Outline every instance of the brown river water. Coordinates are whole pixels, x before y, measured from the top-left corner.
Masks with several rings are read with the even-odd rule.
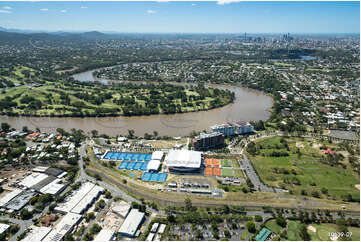
[[[208,86],[230,90],[234,92],[236,97],[234,102],[223,107],[207,111],[193,112],[180,114],[164,115],[138,116],[130,117],[74,118],[26,117],[14,117],[0,116],[0,122],[6,122],[16,129],[20,129],[24,126],[34,130],[37,128],[44,132],[55,132],[56,128],[61,128],[68,130],[74,128],[83,130],[89,132],[94,129],[98,130],[99,134],[105,134],[113,136],[118,135],[126,135],[129,129],[135,130],[135,135],[144,135],[144,133],[153,133],[153,131],[157,131],[159,135],[178,136],[189,135],[191,131],[196,130],[196,131],[209,130],[209,126],[216,124],[221,124],[226,122],[244,120],[242,121],[265,120],[269,118],[270,114],[268,110],[272,105],[272,98],[260,92],[237,86],[223,85],[213,85]],[[91,71],[89,71],[75,75],[74,78],[81,81],[95,81]]]

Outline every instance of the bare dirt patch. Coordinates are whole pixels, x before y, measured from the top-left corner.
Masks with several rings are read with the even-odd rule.
[[[296,142],[296,147],[300,148],[304,148],[304,147],[303,143],[299,142]]]

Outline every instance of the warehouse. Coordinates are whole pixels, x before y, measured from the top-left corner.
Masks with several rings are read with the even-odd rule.
[[[165,158],[166,167],[168,168],[170,172],[179,173],[188,173],[190,172],[195,173],[199,173],[200,171],[201,164],[202,158],[202,153],[197,151],[181,150],[170,150]]]
[[[96,185],[91,189],[71,211],[72,213],[81,214],[85,211],[98,199],[100,194],[104,192],[104,189],[101,187]]]
[[[12,210],[14,211],[18,211],[22,209],[29,201],[30,199],[36,195],[36,193],[29,190],[25,190],[27,191],[23,191],[18,195],[6,204],[6,208],[10,211]]]
[[[40,189],[40,193],[45,194],[57,195],[58,194],[65,189],[65,185],[59,182],[61,182],[61,179],[56,179],[50,183],[42,188]]]
[[[111,209],[114,213],[122,217],[123,218],[125,218],[128,214],[131,208],[131,205],[128,203],[124,201],[119,201],[115,203],[114,202]]]
[[[94,241],[100,241],[104,242],[105,241],[109,241],[113,240],[114,236],[114,232],[112,230],[106,229],[102,229],[95,238]]]
[[[77,225],[81,218],[81,215],[72,213],[67,213],[62,219],[54,228],[43,240],[46,241],[58,241],[62,240],[64,236],[72,230],[75,225]]]
[[[104,189],[99,186],[92,184],[94,183],[86,182],[77,190],[73,192],[73,194],[69,197],[68,198],[66,202],[61,205],[56,207],[55,211],[62,213],[72,212],[78,214],[82,214],[99,196],[104,190]]]
[[[0,207],[4,207],[7,203],[17,196],[23,191],[19,189],[16,189],[11,192],[6,194],[6,195],[1,198],[0,203]]]
[[[34,186],[49,177],[48,176],[48,175],[41,173],[33,172],[33,173],[24,178],[19,184],[21,186],[28,188],[30,188]]]
[[[145,218],[145,214],[137,209],[132,209],[124,221],[118,232],[119,234],[120,235],[128,237],[134,238],[137,231],[143,222]]]
[[[10,226],[10,225],[2,223],[0,223],[0,234],[1,234],[7,231],[7,230]]]
[[[53,228],[47,227],[34,227],[26,236],[22,241],[41,241],[49,234],[52,229]]]

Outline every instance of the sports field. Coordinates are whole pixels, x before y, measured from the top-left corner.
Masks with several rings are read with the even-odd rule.
[[[222,176],[229,177],[233,177],[234,175],[234,170],[230,168],[222,168],[221,172]]]

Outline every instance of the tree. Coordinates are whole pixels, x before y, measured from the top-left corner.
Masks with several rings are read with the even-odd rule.
[[[307,241],[311,240],[310,236],[307,231],[307,228],[305,224],[301,224],[300,230],[299,234],[302,239],[302,240]]]
[[[262,222],[263,220],[262,216],[258,215],[255,216],[255,221],[258,222]]]
[[[185,204],[186,210],[191,211],[192,207],[192,203],[190,199],[191,198],[186,198],[184,202],[185,202]]]
[[[33,214],[26,209],[24,209],[20,212],[20,216],[22,220],[27,220],[31,218]]]
[[[23,126],[22,131],[28,133],[29,131],[28,127],[27,126]]]
[[[276,219],[276,223],[280,226],[282,227],[286,227],[287,223],[285,219],[281,217],[277,217]]]
[[[130,139],[134,138],[135,131],[133,130],[128,130],[128,136],[126,136]]]
[[[98,135],[98,131],[96,130],[91,130],[92,137],[97,137]]]
[[[225,230],[224,233],[225,237],[229,238],[230,236],[231,238],[231,234],[229,230]]]
[[[5,123],[1,123],[1,127],[2,131],[6,132],[10,132],[9,131],[11,127],[9,124],[4,122]]]
[[[256,227],[254,223],[255,222],[248,221],[250,222],[247,222],[246,226],[248,231],[251,233],[255,233],[256,231]]]

